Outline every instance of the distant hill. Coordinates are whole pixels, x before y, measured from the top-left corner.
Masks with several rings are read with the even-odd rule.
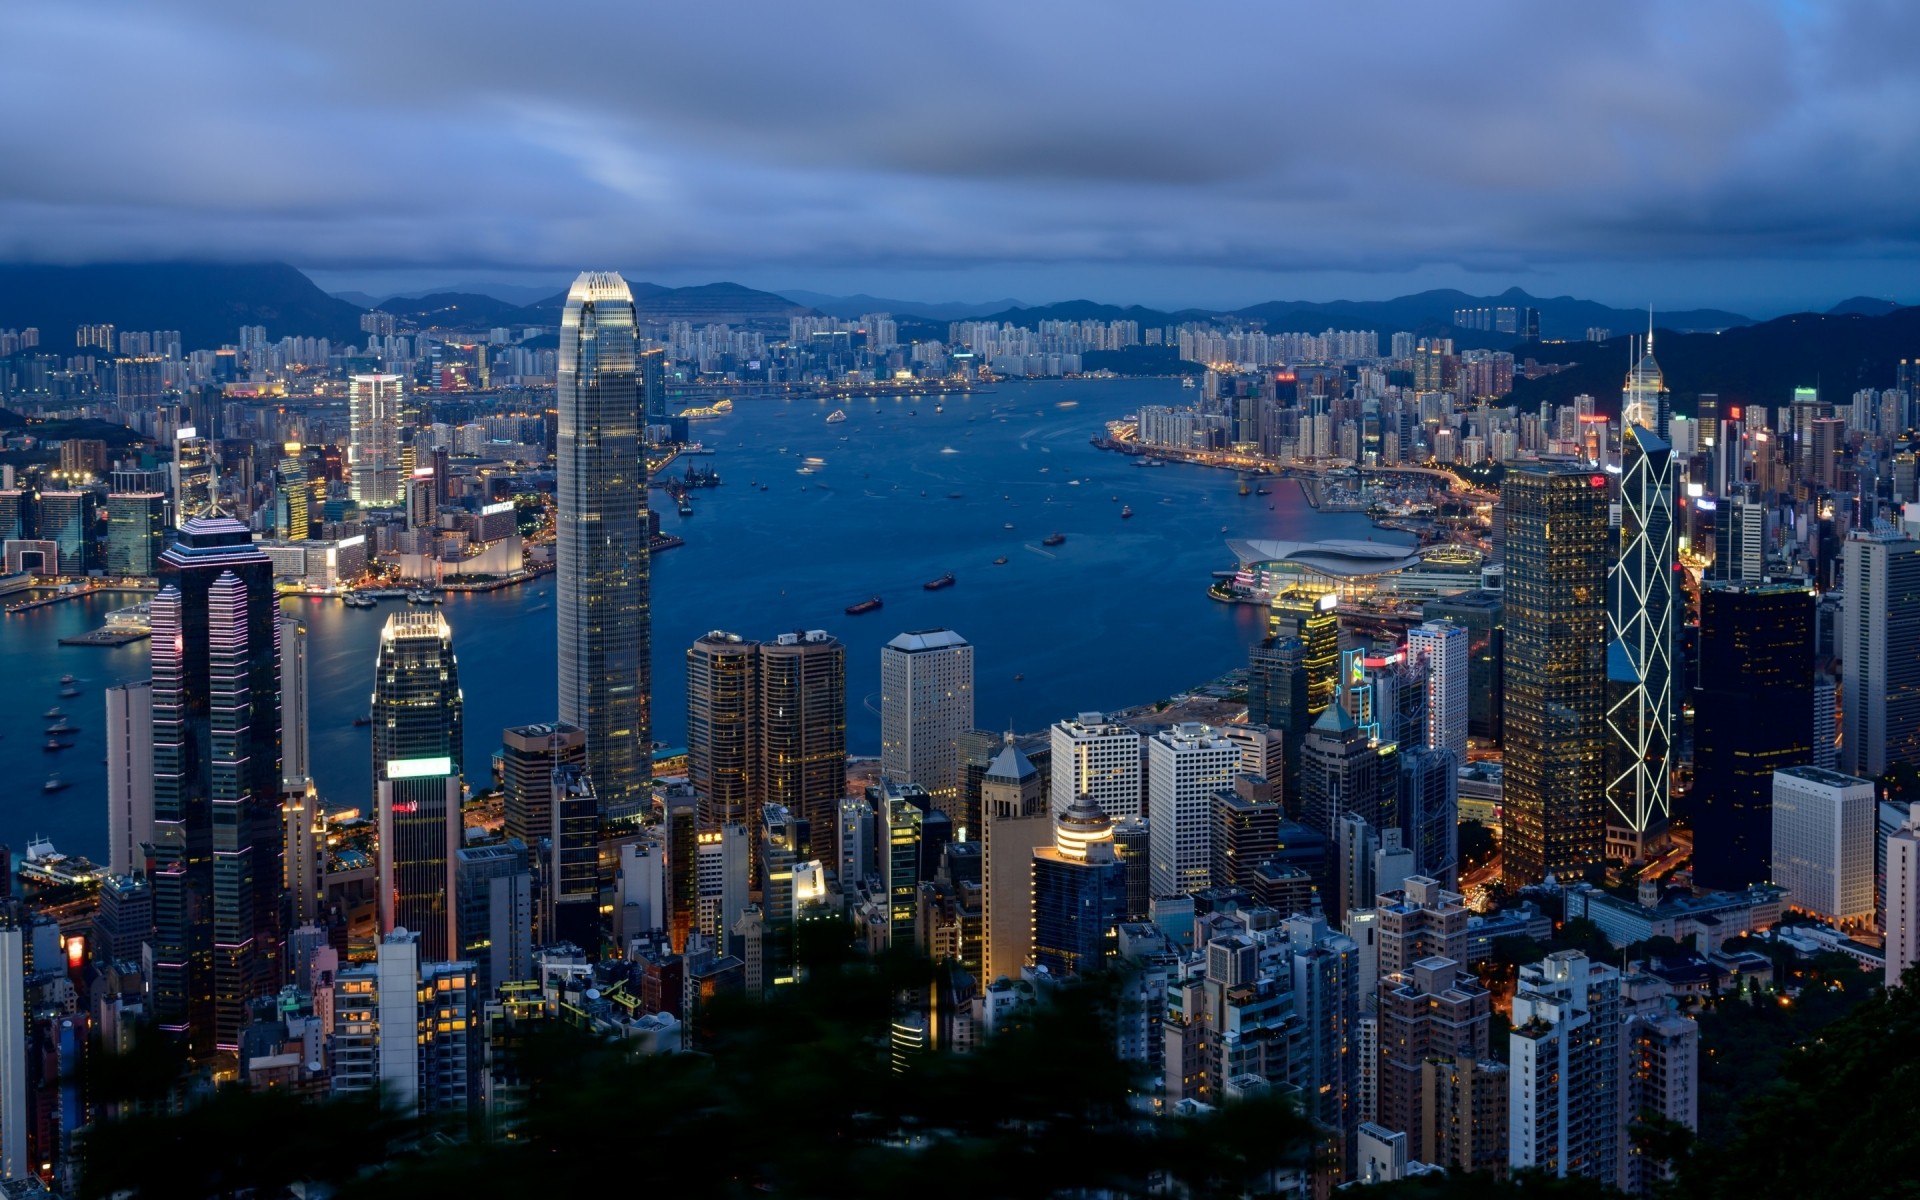
[[[849,296],[838,296],[798,289],[785,289],[780,294],[796,302],[808,305],[822,314],[852,320],[869,313],[882,312],[898,317],[904,316],[939,322],[973,319],[1025,306],[1019,300],[1007,299],[980,303],[948,302],[926,302],[878,297],[862,293]]]
[[[1920,357],[1920,308],[1904,307],[1883,316],[1800,313],[1711,335],[1656,332],[1655,352],[1679,412],[1693,414],[1694,397],[1702,393],[1717,393],[1724,404],[1781,406],[1790,403],[1794,386],[1818,386],[1824,399],[1842,404],[1860,387],[1891,388],[1899,359]],[[1536,380],[1517,380],[1510,401],[1524,409],[1536,408],[1543,400],[1561,404],[1580,394],[1593,394],[1600,410],[1616,416],[1629,354],[1626,336],[1603,343],[1522,346],[1515,353],[1549,362],[1577,362],[1573,368]]]
[[[672,289],[645,281],[629,281],[640,320],[653,322],[684,320],[697,324],[714,323],[739,324],[778,322],[795,315],[817,315],[813,309],[778,295],[727,282]],[[525,323],[558,325],[565,306],[566,294],[563,290],[522,310]]]
[[[123,330],[180,330],[184,349],[207,349],[236,342],[241,325],[265,325],[270,340],[292,335],[358,340],[361,308],[326,294],[297,269],[282,263],[165,262],[79,266],[0,264],[0,328],[39,327],[43,346],[71,350],[76,326],[107,322]]]
[[[1841,302],[1826,310],[1828,315],[1849,315],[1884,316],[1896,311],[1905,306],[1891,300],[1864,296],[1855,296]]]
[[[1031,327],[1040,321],[1059,320],[1083,321],[1088,320],[1134,320],[1144,325],[1176,323],[1189,320],[1203,320],[1219,314],[1206,310],[1186,310],[1177,314],[1136,305],[1122,306],[1100,303],[1082,299],[1035,306],[1014,308],[991,314],[978,319]]]
[[[443,292],[412,298],[395,297],[379,303],[379,310],[416,321],[422,328],[472,330],[527,323],[525,307],[482,294],[455,292]]]

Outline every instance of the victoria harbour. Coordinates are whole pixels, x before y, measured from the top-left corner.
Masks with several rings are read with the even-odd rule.
[[[825,629],[848,644],[848,750],[859,755],[879,750],[879,647],[899,631],[952,626],[977,646],[976,713],[981,727],[1034,730],[1067,715],[1158,700],[1243,665],[1264,616],[1257,607],[1217,603],[1206,595],[1211,573],[1234,565],[1226,538],[1399,538],[1354,513],[1316,513],[1295,483],[1277,480],[1267,496],[1238,496],[1233,473],[1188,465],[1146,471],[1089,443],[1109,422],[1145,404],[1178,402],[1177,380],[1096,380],[1012,382],[978,392],[847,401],[755,400],[693,430],[713,453],[680,459],[719,472],[724,486],[696,491],[694,516],[684,517],[655,489],[662,527],[687,543],[653,556],[653,652],[657,741],[672,747],[684,742],[685,647],[714,628],[762,639],[801,629]],[[46,795],[42,773],[20,769],[0,780],[0,837],[17,852],[37,833],[69,852],[96,854],[104,844],[103,687],[148,676],[146,643],[113,649],[57,646],[134,597],[113,593],[50,606],[0,620],[0,659],[9,664],[0,706],[0,737],[30,741],[41,713],[58,702],[78,730],[72,750],[40,755],[70,788]],[[484,784],[502,727],[552,719],[556,709],[554,583],[550,575],[522,587],[445,598],[467,704],[466,775]],[[352,723],[366,712],[383,613],[326,600],[287,598],[309,629],[312,775],[327,806],[368,806],[373,782],[367,730]],[[79,698],[59,699],[58,678],[71,673],[85,689]],[[877,594],[881,609],[848,617],[845,607]],[[956,586],[928,592],[922,584],[951,571]]]

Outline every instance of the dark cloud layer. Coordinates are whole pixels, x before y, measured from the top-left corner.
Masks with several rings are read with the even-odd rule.
[[[1156,5],[1115,0],[1031,3],[754,5],[246,3],[122,4],[19,0],[0,10],[10,61],[0,76],[0,257],[68,260],[193,255],[278,256],[344,279],[357,272],[558,271],[608,262],[656,277],[939,279],[1073,291],[1076,279],[1163,289],[1178,274],[1403,281],[1471,273],[1512,281],[1642,276],[1666,294],[1710,263],[1788,289],[1796,276],[1897,292],[1920,256],[1920,6],[1899,0],[1813,5],[1717,0],[1566,5],[1507,0],[1448,6],[1412,3]]]

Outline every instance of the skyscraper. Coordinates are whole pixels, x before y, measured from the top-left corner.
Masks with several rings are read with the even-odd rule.
[[[1179,896],[1210,886],[1212,869],[1212,805],[1214,793],[1228,786],[1238,766],[1239,748],[1205,724],[1188,722],[1148,738],[1148,820],[1151,843],[1151,880],[1155,896]]]
[[[276,489],[276,527],[281,538],[290,541],[304,541],[310,537],[310,500],[312,494],[300,443],[290,442],[283,446],[284,454],[277,467],[278,483]]]
[[[1333,700],[1338,681],[1339,636],[1336,594],[1321,594],[1302,588],[1292,588],[1273,596],[1269,612],[1269,637],[1277,639],[1296,638],[1302,645],[1301,663],[1307,671],[1308,715],[1310,720],[1318,717]]]
[[[1265,726],[1281,734],[1283,748],[1281,775],[1282,801],[1296,812],[1299,806],[1301,747],[1315,719],[1311,713],[1304,643],[1297,638],[1269,637],[1251,648],[1248,681],[1248,724]]]
[[[881,771],[888,778],[921,784],[958,829],[977,819],[977,814],[966,813],[961,794],[960,737],[973,728],[973,647],[960,635],[946,628],[899,634],[881,650]]]
[[[455,877],[461,828],[460,779],[463,750],[463,703],[449,625],[438,612],[408,612],[391,614],[381,634],[372,704],[373,725],[372,752],[380,841],[380,915],[383,934],[402,928],[418,933],[423,951],[431,961],[453,960],[458,948]]]
[[[311,774],[309,727],[308,648],[306,627],[294,616],[282,614],[280,618],[281,648],[279,668],[282,715],[282,786],[288,791],[303,791]]]
[[[1032,852],[1045,842],[1051,827],[1039,771],[1018,747],[1008,742],[992,762],[982,782],[983,970],[985,984],[1002,977],[1017,979],[1034,946]],[[1133,750],[1137,777],[1137,738]]]
[[[1715,581],[1760,582],[1765,574],[1766,524],[1766,508],[1743,494],[1721,500],[1715,514],[1715,557],[1708,576]]]
[[[211,443],[208,438],[201,436],[195,426],[183,426],[176,431],[174,443],[174,460],[171,466],[174,505],[173,520],[176,526],[183,528],[189,519],[214,516],[218,491]]]
[[[1469,635],[1466,627],[1446,621],[1428,621],[1408,631],[1407,650],[1409,661],[1426,672],[1426,713],[1425,746],[1450,750],[1456,763],[1466,763],[1469,726]],[[1412,740],[1403,732],[1399,740],[1404,744]]]
[[[237,1047],[252,999],[278,988],[280,854],[280,709],[278,663],[279,612],[269,557],[254,547],[247,526],[227,518],[191,518],[158,563],[161,588],[152,601],[154,827],[152,851],[155,924],[153,1001],[160,1028],[184,1040],[196,1056]]]
[[[783,634],[760,646],[759,711],[761,724],[759,771],[762,805],[783,805],[794,818],[824,832],[834,828],[840,800],[846,789],[846,735],[845,648],[842,642],[821,630]]]
[[[1874,782],[1816,767],[1804,766],[1781,769],[1773,775],[1772,848],[1772,882],[1788,891],[1784,901],[1794,909],[1840,925],[1872,922],[1875,909],[1875,847],[1876,803]]]
[[[1920,804],[1911,804],[1901,828],[1886,837],[1884,902],[1885,950],[1885,982],[1888,987],[1899,986],[1907,969],[1920,959]]]
[[[758,643],[721,631],[713,631],[696,640],[687,652],[688,778],[702,806],[702,827],[711,830],[732,823],[759,829],[756,799],[759,723],[758,698]]]
[[[1805,583],[1752,583],[1709,584],[1701,590],[1693,723],[1694,773],[1689,797],[1694,834],[1693,873],[1697,885],[1724,891],[1770,880],[1772,776],[1776,770],[1811,763],[1814,720],[1814,593]]]
[[[108,777],[109,833],[108,869],[117,876],[144,873],[145,845],[153,840],[154,825],[153,692],[151,680],[119,684],[105,690]]]
[[[1883,530],[1852,532],[1844,546],[1844,611],[1839,650],[1843,665],[1844,723],[1841,740],[1843,769],[1853,775],[1877,777],[1896,763],[1920,764],[1920,542]]]
[[[649,545],[647,535],[645,462],[636,374],[636,315],[629,287],[617,273],[582,273],[571,286],[562,319],[558,364],[556,466],[556,555],[560,720],[586,731],[588,772],[604,816],[632,813],[647,798],[651,778]]]
[[[1649,832],[1664,825],[1669,815],[1675,712],[1675,664],[1681,603],[1676,585],[1678,563],[1674,521],[1675,481],[1672,449],[1662,436],[1639,424],[1625,427],[1620,550],[1609,576],[1608,619],[1607,796],[1611,810],[1608,820],[1623,857],[1638,857]]]
[[[1509,472],[1501,489],[1507,524],[1505,587],[1506,661],[1504,725],[1505,878],[1511,883],[1539,882],[1547,873],[1572,874],[1603,861],[1605,846],[1605,792],[1604,788],[1608,494],[1606,476],[1573,467],[1539,465]]]
[[[1117,927],[1127,919],[1127,869],[1114,855],[1113,822],[1089,797],[1083,796],[1053,817],[1053,845],[1036,847],[1031,862],[1033,901],[1033,944],[1036,963],[1061,978],[1101,969],[1117,949]]]
[[[1081,795],[1089,795],[1115,821],[1142,817],[1142,742],[1140,733],[1131,727],[1107,721],[1103,713],[1089,712],[1055,723],[1050,729],[1050,802],[1056,810],[1065,808]]]
[[[401,421],[404,388],[401,376],[389,374],[361,374],[349,378],[349,424],[348,473],[351,498],[359,505],[384,507],[395,505],[402,500]]]
[[[1621,1053],[1620,973],[1612,967],[1591,961],[1581,951],[1554,952],[1540,962],[1523,966],[1512,1006],[1509,1059],[1509,1150],[1511,1167],[1537,1169],[1556,1176],[1583,1175],[1611,1184],[1617,1177],[1624,1057]]]
[[[166,496],[160,492],[110,493],[107,498],[108,534],[105,568],[109,576],[151,576],[155,574],[158,558],[164,546]]]

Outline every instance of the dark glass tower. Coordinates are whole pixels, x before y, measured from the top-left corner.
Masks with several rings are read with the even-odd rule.
[[[463,703],[449,625],[438,612],[404,612],[390,615],[381,634],[372,704],[373,727],[372,750],[380,840],[380,916],[383,935],[401,927],[419,934],[424,961],[449,961],[456,957],[459,939],[453,900],[461,824],[460,782],[463,747]]]
[[[152,603],[154,790],[153,890],[155,925],[153,992],[156,1020],[162,1029],[185,1040],[196,1056],[237,1048],[251,1001],[279,986],[281,944],[279,613],[269,558],[253,546],[247,526],[226,518],[191,518],[158,563],[161,588]]]
[[[630,290],[618,273],[592,272],[580,274],[569,291],[562,320],[558,364],[556,457],[559,698],[560,720],[586,731],[587,770],[604,817],[629,818],[649,799],[651,775],[649,550],[645,496],[647,487],[636,359],[636,316]]]
[[[1504,830],[1504,878],[1514,884],[1539,882],[1549,871],[1563,877],[1577,875],[1604,859],[1606,802],[1604,784],[1609,496],[1606,477],[1577,467],[1542,465],[1509,472],[1501,488],[1506,521],[1505,618],[1506,625]]]
[[[1777,769],[1811,764],[1814,721],[1814,593],[1803,583],[1712,584],[1702,590],[1693,729],[1694,772],[1688,807],[1693,818],[1693,874],[1698,886],[1732,890],[1771,880],[1772,776]]]
[[[1036,849],[1032,860],[1035,961],[1059,979],[1102,969],[1117,949],[1117,927],[1128,918],[1128,871],[1114,853],[1112,820],[1088,797],[1083,796],[1056,815],[1054,845]]]

